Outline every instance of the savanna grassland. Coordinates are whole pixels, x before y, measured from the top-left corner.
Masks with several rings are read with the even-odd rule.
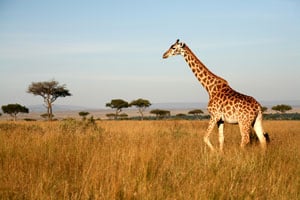
[[[0,199],[300,199],[300,121],[265,121],[264,125],[272,140],[267,150],[263,155],[259,145],[253,144],[242,151],[239,146],[240,136],[237,125],[225,125],[225,154],[211,153],[202,140],[208,121],[99,121],[96,124],[71,120],[57,122],[0,122]],[[212,135],[213,144],[217,146],[217,129]]]

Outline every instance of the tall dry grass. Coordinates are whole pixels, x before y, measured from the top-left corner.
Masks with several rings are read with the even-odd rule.
[[[266,153],[262,154],[259,146],[253,145],[242,151],[239,146],[240,136],[238,127],[231,125],[225,125],[225,151],[223,155],[211,153],[201,140],[207,125],[207,121],[100,121],[96,125],[73,121],[63,122],[22,122],[14,123],[0,122],[0,199],[300,199],[300,121],[265,121],[265,128],[270,134],[272,140]],[[212,139],[217,146],[217,129]]]

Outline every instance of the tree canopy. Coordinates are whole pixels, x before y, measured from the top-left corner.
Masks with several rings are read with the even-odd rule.
[[[195,117],[199,117],[201,113],[202,115],[204,112],[200,109],[195,109],[190,111],[187,113],[195,116]]]
[[[15,122],[16,120],[18,112],[19,113],[29,113],[29,109],[26,107],[19,104],[9,104],[7,105],[3,105],[2,108],[3,113],[5,113],[11,115],[13,118]]]
[[[116,119],[116,114],[114,113],[107,113],[106,116],[107,117],[110,119]]]
[[[53,81],[37,82],[32,82],[31,85],[29,85],[27,92],[32,94],[36,96],[40,96],[43,98],[46,108],[47,108],[48,120],[52,121],[52,105],[55,100],[60,97],[72,96],[71,95],[71,94],[65,85],[59,85],[59,82],[52,80]]]
[[[115,109],[115,119],[117,119],[119,115],[120,111],[121,113],[123,108],[127,108],[130,107],[130,104],[126,101],[122,99],[112,99],[110,103],[106,103],[106,107],[111,107],[109,108]]]
[[[84,111],[82,111],[78,113],[79,115],[80,116],[81,116],[83,120],[86,120],[86,116],[90,114],[91,113]]]
[[[190,111],[189,110],[188,114],[197,115],[203,114],[203,111],[200,109],[195,109]]]
[[[156,116],[156,118],[161,118],[166,116],[170,116],[170,111],[166,110],[159,109],[155,109],[150,111],[151,114],[155,114]]]
[[[142,121],[144,119],[144,115],[143,112],[144,112],[146,108],[150,107],[151,105],[150,101],[145,99],[140,98],[136,100],[135,100],[130,103],[131,106],[133,106],[137,107],[139,112],[141,116]]]
[[[289,105],[281,104],[279,105],[274,106],[273,105],[272,110],[277,111],[282,113],[286,113],[285,112],[290,110],[293,108]]]
[[[263,113],[267,111],[268,109],[268,108],[264,106],[263,105],[262,110]]]

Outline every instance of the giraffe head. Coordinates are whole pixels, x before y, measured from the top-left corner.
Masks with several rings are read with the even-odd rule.
[[[172,45],[171,46],[163,55],[164,60],[165,59],[171,56],[178,55],[183,55],[184,53],[184,52],[183,48],[185,47],[185,43],[179,42],[179,39],[177,39],[177,41]]]

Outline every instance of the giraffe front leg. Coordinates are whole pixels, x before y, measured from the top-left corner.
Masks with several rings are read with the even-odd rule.
[[[216,124],[216,120],[212,119],[210,119],[208,129],[207,127],[207,131],[203,139],[204,141],[213,152],[214,150],[214,148],[209,139],[209,137],[213,129],[213,128]]]

